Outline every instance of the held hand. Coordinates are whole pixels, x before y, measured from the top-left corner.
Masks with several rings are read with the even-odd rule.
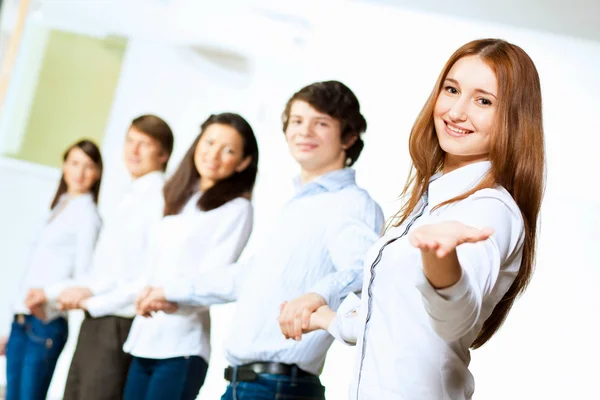
[[[172,313],[178,311],[178,305],[175,303],[167,301],[165,297],[164,290],[161,288],[145,288],[140,294],[136,302],[137,314],[147,317],[152,316],[152,312],[161,311],[168,313]]]
[[[308,329],[310,324],[310,315],[322,306],[327,305],[326,301],[323,297],[316,293],[308,293],[293,300],[282,304],[280,308],[280,315],[278,319],[282,333],[287,339],[291,338],[300,342],[303,330]]]
[[[332,310],[327,304],[318,308],[315,312],[310,315],[310,319],[308,327],[309,328],[303,329],[303,333],[308,333],[317,330],[328,330],[337,313]]]
[[[33,288],[28,291],[25,301],[25,306],[32,311],[32,309],[47,304],[47,298],[43,289],[41,288]]]
[[[0,339],[0,356],[2,356],[6,354],[6,349],[8,341],[8,336],[1,336]]]
[[[82,310],[84,311],[88,311],[87,306],[87,300],[88,300],[87,298],[82,300],[78,303],[77,308]]]
[[[465,225],[459,222],[452,221],[434,224],[421,226],[409,234],[409,241],[414,247],[418,248],[423,252],[432,253],[438,258],[443,258],[463,243],[474,243],[486,240],[493,234],[493,230],[490,228],[479,229]]]
[[[145,288],[140,291],[136,297],[135,302],[136,313],[140,315],[145,316],[143,312],[141,307],[147,296],[151,293],[153,288],[150,286],[146,286]]]
[[[66,310],[79,309],[82,302],[83,301],[91,297],[92,297],[93,293],[87,288],[83,287],[72,287],[64,290],[59,296],[58,303],[59,301],[59,310]]]
[[[46,314],[45,307],[44,305],[40,305],[35,307],[30,308],[31,314],[38,319],[42,321],[46,321]]]
[[[164,300],[157,300],[150,303],[149,308],[152,312],[163,311],[164,313],[171,314],[177,311],[179,308],[178,304]]]

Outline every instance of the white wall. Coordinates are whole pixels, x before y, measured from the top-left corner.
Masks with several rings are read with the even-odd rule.
[[[598,167],[597,94],[600,90],[600,43],[501,26],[360,3],[348,3],[329,18],[323,18],[303,45],[296,48],[268,49],[251,62],[247,74],[234,74],[217,68],[183,47],[135,38],[129,45],[103,148],[107,166],[101,199],[103,213],[109,213],[128,182],[121,160],[122,138],[131,118],[150,111],[164,117],[177,132],[173,168],[197,132],[199,124],[212,112],[235,111],[247,117],[257,133],[261,152],[260,174],[255,193],[256,222],[253,236],[243,258],[252,253],[292,189],[288,183],[297,170],[289,158],[280,128],[279,117],[286,99],[301,86],[317,80],[340,79],[357,93],[369,124],[364,152],[357,164],[358,180],[380,203],[388,217],[399,207],[394,201],[403,186],[409,164],[407,142],[409,130],[448,56],[461,44],[479,37],[502,37],[523,47],[535,61],[542,80],[549,175],[542,222],[537,271],[528,292],[517,302],[503,329],[490,343],[473,353],[472,369],[476,382],[476,399],[544,399],[548,398],[595,399],[597,362],[600,357],[599,301],[593,290],[600,283],[597,258],[593,251],[600,234],[600,201],[593,184]],[[222,339],[226,333],[233,305],[213,307],[213,354],[208,380],[199,398],[215,399],[224,391]],[[335,344],[331,351],[322,377],[330,399],[344,399],[354,350]],[[22,259],[2,260],[2,267],[18,264]],[[7,228],[2,218],[0,238],[7,238]],[[18,207],[23,215],[30,212],[30,207]]]

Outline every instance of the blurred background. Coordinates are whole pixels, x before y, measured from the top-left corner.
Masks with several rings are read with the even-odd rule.
[[[537,269],[531,284],[496,337],[471,355],[476,384],[475,399],[597,399],[600,390],[598,362],[600,355],[600,264],[596,250],[600,236],[600,197],[596,185],[599,169],[600,0],[506,0],[502,2],[411,0],[19,0],[0,0],[0,333],[8,333],[11,316],[10,302],[27,262],[28,255],[58,182],[62,151],[81,137],[91,138],[102,145],[105,167],[99,206],[103,216],[112,211],[129,182],[122,160],[123,138],[132,118],[151,112],[164,118],[175,131],[175,148],[168,171],[172,172],[209,114],[227,111],[241,113],[252,125],[259,140],[261,164],[254,200],[255,220],[253,235],[242,257],[248,257],[292,191],[291,179],[298,172],[287,150],[279,119],[287,98],[303,86],[316,81],[335,79],[344,82],[357,94],[368,122],[365,150],[356,165],[358,183],[369,191],[390,217],[399,207],[397,200],[409,168],[407,142],[410,129],[448,56],[461,45],[476,38],[499,37],[521,46],[535,61],[542,83],[548,167],[547,191],[543,205]],[[198,399],[217,399],[224,392],[222,340],[234,305],[212,307],[213,352],[208,377]],[[335,343],[329,353],[322,379],[330,399],[345,399],[354,350]],[[49,398],[60,400],[81,315],[71,315],[72,331],[51,385]],[[4,358],[0,356],[0,387],[5,383]]]

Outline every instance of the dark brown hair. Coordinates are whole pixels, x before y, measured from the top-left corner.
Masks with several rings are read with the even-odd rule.
[[[174,141],[173,133],[169,125],[164,120],[157,116],[149,114],[143,115],[136,118],[132,121],[131,126],[137,130],[156,140],[160,145],[162,149],[168,156],[167,160],[163,166],[163,171],[165,171],[173,149]]]
[[[257,175],[259,155],[257,142],[253,131],[249,123],[240,115],[232,113],[222,113],[215,115],[211,115],[201,126],[201,131],[190,147],[173,175],[166,183],[163,190],[165,201],[164,216],[178,214],[183,208],[193,194],[197,191],[200,177],[194,162],[195,151],[199,141],[206,129],[213,124],[222,124],[230,126],[236,130],[243,139],[243,158],[250,156],[252,161],[242,172],[234,172],[232,176],[218,182],[204,193],[200,198],[197,205],[202,211],[208,211],[217,208],[238,197],[244,197],[250,199]]]
[[[96,144],[89,140],[83,139],[67,148],[63,155],[63,162],[65,162],[70,152],[74,148],[78,148],[84,152],[94,163],[98,169],[99,173],[97,180],[90,189],[94,201],[97,205],[100,187],[102,178],[103,164],[100,150],[99,149]],[[60,198],[68,189],[63,173],[61,176],[60,182],[50,207],[52,209],[56,206]]]
[[[291,107],[294,101],[305,101],[318,111],[326,114],[338,121],[341,126],[341,138],[343,143],[351,137],[356,137],[356,140],[352,146],[345,150],[346,156],[346,165],[351,166],[357,161],[364,146],[361,134],[365,132],[367,128],[367,123],[360,111],[360,105],[356,96],[347,86],[340,82],[336,81],[327,81],[314,83],[303,88],[292,96],[288,101],[282,115],[283,131],[285,132],[287,128],[289,120]]]
[[[545,156],[542,117],[542,100],[539,76],[532,60],[520,47],[498,39],[481,39],[465,44],[452,55],[441,72],[434,88],[412,128],[409,140],[409,148],[413,166],[402,194],[410,197],[397,216],[398,225],[407,219],[428,187],[431,176],[442,169],[445,155],[438,142],[434,125],[433,111],[444,81],[451,68],[460,58],[476,55],[494,71],[499,85],[495,128],[491,133],[489,157],[492,168],[476,187],[437,206],[438,207],[465,199],[479,190],[500,185],[509,192],[519,207],[524,221],[525,237],[521,266],[513,284],[485,322],[472,347],[477,348],[487,342],[502,325],[517,296],[525,290],[533,273],[536,246],[537,224],[544,190],[545,174]]]

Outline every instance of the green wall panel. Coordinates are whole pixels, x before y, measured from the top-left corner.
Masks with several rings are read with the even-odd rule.
[[[14,158],[54,167],[60,167],[62,153],[68,145],[82,138],[88,138],[101,145],[119,78],[126,42],[126,38],[112,37],[101,39],[67,32],[52,30],[49,35],[34,97],[23,137],[17,153],[7,155]]]

